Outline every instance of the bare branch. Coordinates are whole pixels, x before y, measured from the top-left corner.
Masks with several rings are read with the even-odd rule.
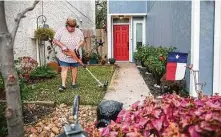
[[[20,22],[22,18],[24,18],[26,13],[29,11],[32,11],[39,2],[39,0],[35,0],[32,6],[27,8],[23,11],[17,14],[17,17],[15,19],[15,23],[14,30],[13,28],[11,35],[12,33],[12,45],[14,45],[14,42],[15,38],[19,25]]]

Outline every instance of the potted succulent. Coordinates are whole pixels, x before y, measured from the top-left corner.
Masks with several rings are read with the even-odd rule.
[[[111,64],[115,64],[116,60],[115,58],[109,58],[109,63]]]
[[[41,40],[46,41],[50,39],[53,39],[55,32],[53,29],[49,28],[37,28],[39,29],[35,30],[34,34],[36,39],[37,39]]]

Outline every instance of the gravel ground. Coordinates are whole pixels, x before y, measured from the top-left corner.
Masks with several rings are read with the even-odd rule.
[[[52,112],[48,115],[39,119],[38,120],[36,123],[32,124],[26,124],[25,128],[24,126],[25,132],[25,137],[54,137],[62,132],[63,132],[63,127],[65,124],[69,124],[74,122],[74,118],[72,114],[72,107],[64,104],[62,104],[54,108],[53,112]],[[80,106],[79,115],[79,122],[82,126],[83,127],[89,122],[94,122],[96,118],[96,107],[92,106]],[[40,112],[39,113],[35,113],[39,115],[42,113]]]

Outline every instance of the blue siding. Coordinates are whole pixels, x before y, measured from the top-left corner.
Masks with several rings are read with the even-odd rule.
[[[149,45],[160,46],[173,46],[177,47],[177,51],[184,52],[189,52],[191,48],[191,1],[148,1],[147,6],[148,10],[147,15],[147,42]],[[186,76],[187,83],[186,87],[188,88],[189,86],[189,71],[187,71]],[[188,60],[188,64],[190,61],[190,55],[189,53]]]
[[[200,70],[200,82],[206,82],[206,85],[204,89],[204,94],[209,95],[213,94],[212,93],[213,87],[213,67],[214,45],[214,36],[213,38],[214,32],[214,22],[215,6],[214,1],[201,1],[200,6],[201,6],[200,11],[200,57],[199,55],[200,62],[199,66]]]
[[[146,13],[146,8],[147,4],[146,3],[148,2],[144,1],[123,1],[109,0],[109,13]]]

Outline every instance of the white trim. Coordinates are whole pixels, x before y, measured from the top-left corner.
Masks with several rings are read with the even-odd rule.
[[[112,41],[111,43],[112,39],[112,20],[110,15],[108,15],[107,18],[107,30],[108,44],[108,58],[112,58]]]
[[[130,23],[113,23],[113,25],[130,25]]]
[[[220,44],[221,46],[221,1],[217,0],[215,0],[215,16],[214,33],[214,58],[213,75],[213,94],[218,93],[219,93],[220,96],[221,94],[221,88],[220,84],[221,80],[221,49]]]
[[[146,44],[146,40],[147,36],[146,38],[147,32],[146,34],[147,30],[147,19],[145,15],[144,18],[144,43],[146,46],[147,42]]]
[[[146,13],[109,13],[108,15],[114,16],[115,15],[119,15],[132,16],[146,16],[148,14]]]
[[[133,24],[134,22],[133,27],[133,35],[134,33],[133,42],[133,46],[134,44],[132,52],[135,51],[136,51],[136,24],[138,23],[142,23],[142,44],[145,44],[145,31],[146,33],[145,23],[144,19],[142,20],[134,20]]]
[[[109,15],[109,9],[110,11],[109,6],[109,0],[107,2],[107,39],[108,53],[108,58],[111,58],[112,57],[111,53],[112,54],[111,48],[112,48],[111,44],[112,44],[111,42],[112,38],[111,40],[112,35],[111,30],[112,32],[111,27],[112,25],[111,20],[111,15]]]
[[[111,15],[111,30],[112,28],[111,33],[111,43],[112,41],[111,46],[111,57],[114,57],[114,45],[113,47],[114,42],[114,38],[112,37],[114,37],[113,30],[113,17]]]
[[[192,4],[191,23],[191,64],[193,64],[193,69],[195,70],[199,70],[199,52],[200,36],[200,1],[196,0],[192,0]],[[197,97],[197,94],[195,90],[194,79],[192,74],[190,74],[190,96]],[[197,76],[197,80],[198,82],[198,78]]]
[[[132,39],[133,35],[132,33],[133,29],[133,16],[143,16],[146,20],[145,16],[146,18],[147,13],[114,13],[110,14],[109,11],[109,1],[106,2],[108,2],[107,5],[107,23],[108,39],[108,58],[114,57],[113,41],[113,25],[129,25],[129,61],[132,62],[133,62],[133,56],[132,58],[133,49],[132,51],[133,43],[132,44],[133,37]],[[111,16],[115,16],[119,15],[130,16],[128,17],[129,19],[129,23],[113,23],[113,18],[115,18]],[[145,37],[144,38],[144,43],[146,43],[146,37]],[[144,22],[144,26],[146,24],[145,20]],[[144,37],[146,33],[146,31],[143,32],[145,32],[144,35]]]
[[[129,20],[130,23],[129,28],[129,61],[132,62],[133,62],[133,56],[131,55],[133,55],[131,51],[132,51],[133,46],[132,43],[133,31],[132,27],[133,29],[133,18],[132,16]]]
[[[109,15],[110,11],[109,6],[110,8],[110,5],[109,0],[107,0],[107,15]]]

